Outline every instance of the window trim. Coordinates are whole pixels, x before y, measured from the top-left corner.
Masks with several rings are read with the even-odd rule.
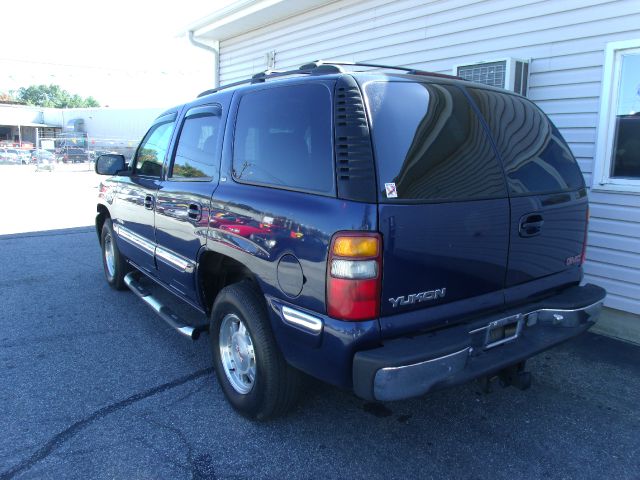
[[[223,134],[224,125],[222,119],[223,109],[221,103],[215,103],[197,105],[190,108],[186,111],[180,123],[172,150],[168,158],[164,180],[172,182],[208,182],[213,181],[216,177],[209,176],[195,177],[172,177],[173,169],[176,155],[182,133],[187,120],[196,116],[201,115],[220,117],[220,129],[218,132],[218,144],[220,141],[220,135]],[[218,172],[220,171],[220,167],[218,167]]]
[[[605,49],[605,59],[603,71],[602,89],[594,166],[591,188],[595,191],[608,191],[622,193],[640,193],[640,178],[632,179],[612,178],[610,175],[612,163],[613,141],[615,134],[615,112],[618,101],[622,67],[622,55],[633,52],[640,55],[640,39],[634,39],[607,43]]]

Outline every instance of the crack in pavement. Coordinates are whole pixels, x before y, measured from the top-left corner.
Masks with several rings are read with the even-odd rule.
[[[135,394],[115,403],[103,407],[86,417],[74,423],[48,440],[43,446],[30,456],[4,472],[0,473],[0,480],[8,480],[29,469],[38,462],[44,459],[81,431],[96,421],[101,419],[115,412],[147,398],[174,388],[209,374],[213,372],[213,368],[207,368],[179,378],[172,381]]]

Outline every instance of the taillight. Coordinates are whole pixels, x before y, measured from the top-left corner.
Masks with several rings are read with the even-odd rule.
[[[585,227],[584,238],[581,256],[581,260],[580,265],[584,264],[586,260],[586,252],[588,236],[589,216],[590,216],[589,207],[587,206]]]
[[[380,306],[380,291],[382,274],[381,269],[382,265],[381,258],[382,244],[380,234],[364,232],[340,232],[334,235],[330,247],[327,272],[327,307],[328,315],[337,319],[352,321],[372,319],[379,316]]]

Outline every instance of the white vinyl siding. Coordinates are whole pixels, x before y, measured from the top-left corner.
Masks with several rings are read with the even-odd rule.
[[[529,97],[545,111],[562,132],[577,158],[589,186],[594,169],[605,47],[608,42],[640,38],[640,0],[564,0],[534,1],[500,0],[478,1],[468,0],[419,1],[413,0],[338,0],[307,12],[220,42],[221,85],[246,78],[265,69],[267,51],[276,51],[276,69],[291,69],[316,59],[340,59],[412,67],[443,73],[451,73],[454,65],[507,57],[530,59]],[[640,315],[640,195],[599,192],[590,192],[591,218],[585,279],[606,287],[609,293],[606,305]]]

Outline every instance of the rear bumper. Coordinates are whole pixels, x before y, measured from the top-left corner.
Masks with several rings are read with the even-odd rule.
[[[355,393],[364,399],[386,401],[403,399],[422,395],[433,390],[466,382],[475,378],[495,373],[582,333],[595,323],[600,312],[606,292],[601,287],[590,285],[572,287],[542,301],[526,305],[494,315],[475,320],[471,323],[415,336],[385,341],[381,347],[355,353],[353,365],[353,384]]]

